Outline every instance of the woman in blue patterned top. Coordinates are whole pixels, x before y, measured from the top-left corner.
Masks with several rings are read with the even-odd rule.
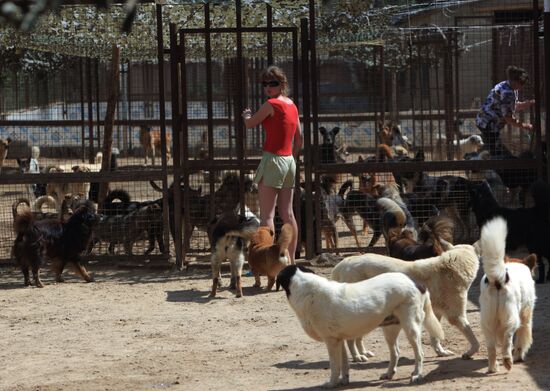
[[[523,123],[516,118],[514,114],[518,111],[524,110],[534,105],[535,101],[531,100],[522,102],[518,101],[518,91],[525,85],[528,80],[528,74],[524,69],[514,66],[509,66],[506,71],[508,79],[495,85],[488,95],[476,118],[476,125],[480,129],[483,140],[492,157],[507,158],[512,156],[511,152],[504,146],[500,140],[500,131],[506,125],[510,125],[525,130],[532,130],[532,125],[528,123]]]

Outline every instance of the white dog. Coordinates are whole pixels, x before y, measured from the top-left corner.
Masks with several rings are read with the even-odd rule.
[[[383,273],[392,272],[401,272],[406,274],[414,280],[426,286],[431,293],[434,312],[439,319],[443,316],[463,333],[471,345],[469,350],[463,354],[463,358],[471,358],[479,349],[479,344],[470,326],[466,316],[467,294],[469,289],[477,274],[479,267],[479,259],[473,247],[469,245],[456,245],[439,256],[412,262],[377,254],[367,254],[345,258],[333,269],[332,279],[342,282],[354,282],[368,279]],[[367,356],[373,355],[365,349],[360,336],[354,341],[348,341],[348,346],[354,361],[367,361]],[[442,347],[439,339],[432,337],[431,344],[438,356],[448,356],[455,353]]]
[[[497,372],[496,349],[497,344],[502,345],[503,364],[510,371],[513,361],[523,361],[532,343],[532,318],[536,297],[534,283],[528,266],[518,263],[505,263],[505,244],[507,233],[506,221],[502,217],[498,217],[485,224],[482,228],[479,244],[481,252],[483,267],[485,274],[480,283],[480,314],[482,330],[485,336],[488,351],[489,373]]]
[[[325,343],[329,354],[331,372],[330,381],[324,384],[324,388],[331,388],[341,384],[349,384],[349,364],[343,340],[353,339],[366,334],[380,326],[384,326],[383,331],[390,350],[390,361],[387,373],[381,376],[382,379],[391,379],[395,373],[399,354],[397,338],[402,327],[415,353],[415,368],[410,382],[418,382],[422,376],[423,354],[421,344],[422,322],[432,337],[443,338],[443,331],[439,322],[433,313],[429,294],[423,286],[417,284],[402,273],[388,273],[369,280],[351,284],[332,281],[316,275],[310,270],[301,266],[291,265],[281,271],[277,277],[277,290],[281,285],[286,292],[290,305],[297,315],[305,332],[312,338]]]
[[[459,140],[453,140],[454,158],[456,160],[460,160],[464,159],[464,155],[470,154],[478,151],[485,145],[480,135],[470,135],[470,136],[463,138]],[[436,156],[436,160],[446,160],[446,156],[444,153],[445,137],[443,136],[438,142]]]

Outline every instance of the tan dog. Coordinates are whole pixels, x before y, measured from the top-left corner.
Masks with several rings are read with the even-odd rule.
[[[161,130],[154,130],[149,127],[142,126],[140,129],[140,143],[144,149],[145,153],[145,164],[147,167],[148,161],[148,155],[151,154],[152,156],[152,164],[155,165],[155,155],[157,150],[161,154]],[[166,132],[166,145],[167,161],[170,157],[170,149],[171,139],[170,135]]]
[[[261,287],[260,275],[266,275],[268,278],[267,290],[271,290],[275,282],[277,274],[285,267],[289,264],[289,255],[288,248],[293,236],[293,231],[292,226],[288,224],[284,224],[281,230],[277,243],[274,243],[274,232],[268,227],[259,227],[252,237],[249,248],[248,261],[255,278],[255,282],[254,287]]]

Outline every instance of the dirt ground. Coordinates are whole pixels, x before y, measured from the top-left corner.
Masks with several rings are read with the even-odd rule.
[[[46,288],[23,287],[21,273],[11,268],[0,268],[0,327],[3,337],[0,341],[0,390],[24,391],[83,390],[314,390],[329,377],[328,355],[325,346],[306,336],[282,291],[268,293],[252,286],[253,277],[244,277],[244,297],[238,299],[225,286],[214,300],[208,297],[211,281],[205,263],[183,272],[169,270],[108,268],[88,265],[97,282],[86,284],[68,270],[66,283],[54,284],[50,271],[43,272]],[[550,375],[547,362],[550,346],[546,337],[550,330],[550,283],[537,286],[538,301],[534,317],[534,344],[525,363],[516,364],[511,371],[489,376],[483,339],[479,325],[478,290],[477,280],[469,293],[468,316],[483,347],[473,360],[461,360],[460,354],[446,358],[437,358],[424,336],[425,380],[418,386],[409,386],[409,376],[413,369],[413,353],[404,336],[400,338],[402,355],[395,379],[391,381],[377,380],[386,368],[389,356],[381,331],[376,330],[366,338],[367,345],[376,355],[367,363],[351,364],[351,384],[343,389],[387,388],[446,390],[550,389]],[[466,340],[445,322],[446,346],[457,354],[467,349]],[[316,267],[318,273],[328,275],[331,269]]]

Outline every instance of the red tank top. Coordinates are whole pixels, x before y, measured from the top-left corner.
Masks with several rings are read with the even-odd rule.
[[[274,112],[274,116],[268,116],[262,123],[265,130],[266,134],[263,150],[277,155],[286,156],[292,155],[292,143],[297,127],[299,119],[298,116],[298,109],[294,103],[288,103],[276,98],[272,98],[267,101],[272,105]]]

